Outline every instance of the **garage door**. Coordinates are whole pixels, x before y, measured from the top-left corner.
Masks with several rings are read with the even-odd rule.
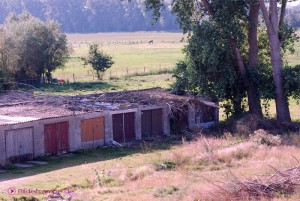
[[[68,122],[60,122],[58,123],[51,124],[47,124],[44,126],[45,140],[45,154],[48,155],[54,155],[61,154],[65,153],[69,151],[69,138],[68,140],[69,127]]]
[[[127,142],[135,140],[135,113],[124,113],[120,114],[114,114],[113,117],[113,139],[118,142]]]
[[[104,117],[98,117],[100,118],[87,119],[81,120],[81,141],[84,142],[90,142],[100,140],[104,140],[105,126]]]
[[[156,109],[154,110],[146,110],[142,111],[141,122],[142,120],[142,138],[156,137],[161,135],[163,134],[162,113],[162,109]]]
[[[32,159],[34,154],[33,147],[33,128],[21,128],[23,129],[10,130],[5,132],[6,155],[8,160],[12,162],[15,162],[25,160]]]

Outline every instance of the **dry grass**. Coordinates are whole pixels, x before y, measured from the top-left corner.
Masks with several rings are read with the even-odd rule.
[[[117,200],[129,200],[133,199],[146,200],[223,200],[231,200],[235,199],[234,194],[225,193],[219,189],[231,189],[234,181],[239,181],[240,183],[247,178],[262,174],[270,174],[275,171],[268,166],[271,166],[279,169],[293,167],[297,162],[294,158],[300,158],[299,148],[295,146],[278,145],[270,146],[266,143],[253,140],[240,141],[235,138],[225,138],[221,139],[200,137],[199,139],[191,143],[186,143],[176,148],[169,153],[164,153],[161,158],[160,164],[174,164],[174,168],[156,168],[152,165],[146,165],[134,169],[132,173],[128,174],[121,192],[109,194]],[[294,198],[300,195],[295,187],[291,192],[279,192],[275,193],[271,196],[280,200],[287,197]],[[261,131],[255,135],[263,135]],[[248,196],[246,194],[238,196]],[[256,200],[252,196],[251,200]]]
[[[0,186],[0,192],[4,192],[10,186],[29,188],[36,186],[47,188],[51,188],[58,185],[59,188],[66,189],[71,188],[75,191],[72,195],[74,200],[179,200],[233,200],[237,194],[223,193],[226,192],[235,192],[236,184],[244,184],[244,182],[253,181],[260,175],[271,175],[275,172],[274,168],[280,170],[284,170],[292,167],[299,166],[298,160],[300,159],[299,137],[298,132],[288,137],[281,137],[280,143],[267,143],[273,140],[273,136],[264,131],[260,130],[253,134],[250,139],[235,137],[228,133],[222,138],[212,138],[201,136],[196,140],[189,142],[183,141],[181,145],[174,146],[169,150],[165,150],[157,151],[153,148],[145,150],[139,154],[87,164],[76,167],[68,167],[47,173],[31,176],[25,179],[14,179],[6,182],[2,182]],[[279,200],[293,199],[297,200],[300,196],[300,192],[298,188],[293,188],[293,191],[281,192],[276,192],[272,194],[272,198]],[[248,194],[245,193],[241,195],[246,199]],[[265,138],[265,141],[257,140],[257,138]]]

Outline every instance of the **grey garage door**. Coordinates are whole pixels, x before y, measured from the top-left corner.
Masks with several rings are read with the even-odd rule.
[[[11,161],[12,162],[20,161],[30,159],[32,159],[34,154],[33,147],[33,129],[32,127],[30,128],[26,128],[11,130],[6,131],[5,134],[6,154],[7,160]]]

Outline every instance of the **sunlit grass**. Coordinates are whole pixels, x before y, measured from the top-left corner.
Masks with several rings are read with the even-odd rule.
[[[89,44],[96,42],[101,43],[101,47],[103,51],[113,56],[115,63],[106,73],[105,78],[121,76],[138,72],[147,72],[164,68],[173,68],[178,61],[184,57],[182,50],[185,44],[179,41],[184,37],[181,33],[169,33],[161,32],[163,33],[151,32],[139,32],[133,33],[89,34],[91,35],[83,34],[74,34],[68,35],[70,45],[73,47],[73,53],[63,69],[59,69],[54,72],[54,77],[60,77],[70,81],[77,81],[91,81],[93,77],[91,71],[91,66],[84,66],[83,60],[79,59],[88,55]],[[148,40],[154,40],[154,44],[149,44]],[[133,40],[136,43],[132,43]]]

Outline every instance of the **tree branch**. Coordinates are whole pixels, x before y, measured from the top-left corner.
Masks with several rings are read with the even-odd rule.
[[[216,14],[215,13],[213,9],[211,7],[210,2],[209,4],[208,0],[201,0],[202,4],[204,7],[212,17]]]
[[[264,0],[259,0],[260,7],[263,15],[263,18],[267,27],[268,30],[273,30],[274,32],[274,30],[271,23],[269,16],[269,14],[266,7]]]
[[[279,28],[282,28],[283,24],[284,25],[285,11],[286,13],[287,0],[282,0],[282,4],[281,11],[280,15]]]

